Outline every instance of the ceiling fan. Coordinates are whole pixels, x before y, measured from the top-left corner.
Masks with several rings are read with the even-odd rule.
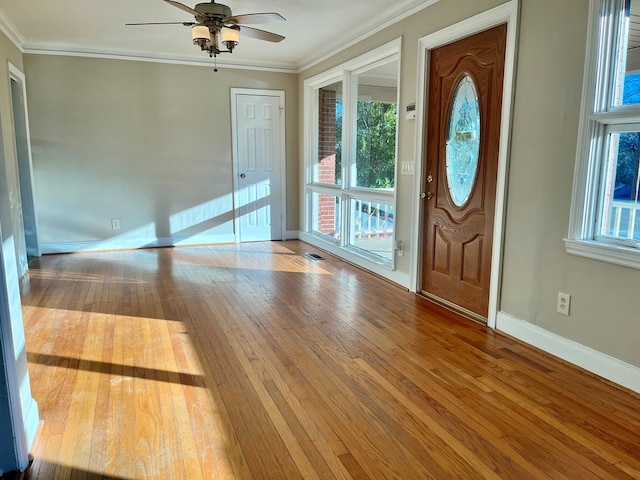
[[[226,5],[217,3],[213,0],[209,3],[199,3],[192,8],[174,0],[164,0],[165,2],[195,16],[195,22],[161,22],[139,23],[128,23],[127,26],[138,25],[162,25],[177,24],[192,27],[192,33],[193,43],[208,53],[211,58],[223,53],[231,53],[239,42],[240,31],[245,36],[271,42],[281,42],[285,37],[278,34],[246,26],[250,24],[285,21],[284,17],[277,13],[256,13],[233,16],[230,8]],[[221,49],[222,44],[227,50]]]

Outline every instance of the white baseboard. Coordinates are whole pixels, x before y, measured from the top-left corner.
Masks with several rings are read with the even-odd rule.
[[[69,253],[93,251],[124,249],[133,249],[159,247],[183,246],[208,244],[235,243],[235,235],[231,234],[220,234],[218,235],[204,235],[182,236],[137,238],[117,237],[109,239],[94,241],[49,243],[41,244],[41,250],[43,254],[50,254]]]
[[[500,311],[497,316],[496,329],[586,370],[635,392],[640,393],[640,368],[546,330],[540,327]]]
[[[364,269],[372,272],[380,276],[405,288],[409,289],[409,276],[406,274],[397,270],[393,270],[387,266],[369,259],[363,256],[356,254],[333,243],[325,241],[320,237],[302,232],[299,232],[299,239],[305,242],[315,246]]]
[[[286,240],[295,240],[300,238],[299,236],[300,232],[296,230],[295,231],[291,231],[290,230],[286,231]]]
[[[38,428],[40,420],[38,409],[38,405],[36,401],[32,399],[29,405],[26,413],[24,417],[25,432],[26,434],[28,445],[29,450],[32,448]]]

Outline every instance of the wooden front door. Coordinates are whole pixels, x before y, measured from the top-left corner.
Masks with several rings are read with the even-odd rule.
[[[425,190],[423,263],[422,270],[422,292],[427,296],[458,308],[474,317],[487,318],[488,310],[500,128],[506,35],[506,24],[431,51],[430,61],[428,122],[426,129]]]

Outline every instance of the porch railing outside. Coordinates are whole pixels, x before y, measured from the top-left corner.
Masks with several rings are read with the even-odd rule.
[[[391,260],[393,255],[394,212],[392,206],[381,202],[356,198],[352,198],[351,203],[352,226],[350,240],[350,244],[367,251],[375,255]]]
[[[608,223],[608,234],[619,238],[636,240],[640,240],[640,215],[638,212],[640,209],[640,203],[625,201],[614,201],[611,202],[610,217]]]

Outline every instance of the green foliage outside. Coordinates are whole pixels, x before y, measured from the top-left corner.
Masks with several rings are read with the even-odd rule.
[[[367,188],[390,189],[394,188],[395,180],[395,172],[397,108],[395,104],[376,102],[358,102],[357,107],[356,162],[357,177],[355,186]],[[336,164],[338,183],[340,183],[340,179],[342,152],[342,102],[338,101],[336,107]]]

